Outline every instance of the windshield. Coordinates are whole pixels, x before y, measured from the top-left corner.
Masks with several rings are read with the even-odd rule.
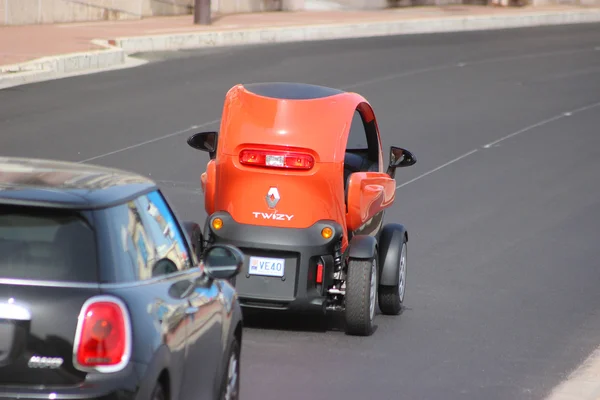
[[[29,207],[4,207],[0,208],[0,278],[9,278],[58,281],[93,282],[97,280],[95,242],[94,233],[83,217],[77,213],[51,209],[40,209]]]

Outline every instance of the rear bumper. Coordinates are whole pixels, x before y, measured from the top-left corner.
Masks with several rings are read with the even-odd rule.
[[[245,255],[240,274],[233,281],[242,307],[249,308],[307,312],[317,311],[325,312],[326,290],[333,278],[334,258],[339,251],[343,228],[335,221],[320,221],[307,228],[285,228],[258,226],[237,223],[227,212],[216,212],[206,219],[205,238],[214,243],[226,243],[238,247]],[[250,257],[259,257],[276,258],[284,260],[283,276],[263,276],[252,274],[249,269]],[[218,216],[224,223],[219,231],[211,229],[211,221]],[[320,260],[324,264],[322,283],[317,283],[317,264]],[[333,229],[333,236],[327,240],[322,237],[321,232],[326,226]]]
[[[124,370],[117,373],[108,375],[100,374],[88,375],[88,379],[78,386],[66,387],[40,387],[42,388],[22,387],[0,386],[0,400],[29,399],[54,399],[59,400],[63,399],[118,400],[138,400],[142,383],[139,376],[140,372],[145,370],[145,365],[130,363]]]

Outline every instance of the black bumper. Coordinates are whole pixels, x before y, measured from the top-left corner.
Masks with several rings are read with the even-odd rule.
[[[13,387],[7,386],[0,386],[0,400],[29,399],[41,399],[72,400],[76,399],[95,400],[140,400],[140,387],[147,383],[140,380],[140,371],[145,370],[145,365],[134,363],[130,363],[125,369],[117,373],[111,374],[90,374],[86,380],[80,385],[68,387],[35,387],[35,388],[24,386]]]
[[[339,250],[343,229],[339,224],[333,221],[320,221],[307,228],[285,228],[258,226],[237,223],[227,212],[217,212],[206,218],[205,237],[210,243],[226,243],[238,247],[244,254],[244,264],[239,275],[233,280],[242,308],[252,308],[309,312],[316,311],[325,312],[326,290],[333,278],[334,264],[334,257]],[[275,258],[284,260],[283,276],[264,276],[252,274],[249,269],[251,257]],[[319,261],[324,263],[322,284],[317,284],[317,265]],[[212,219],[222,218],[223,224],[221,229],[215,230],[211,228]],[[333,236],[328,239],[322,237],[321,232],[326,226],[333,229]]]

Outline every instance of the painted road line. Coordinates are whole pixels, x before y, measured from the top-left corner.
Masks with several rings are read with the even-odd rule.
[[[596,400],[600,399],[600,346],[563,382],[553,390],[545,400]]]

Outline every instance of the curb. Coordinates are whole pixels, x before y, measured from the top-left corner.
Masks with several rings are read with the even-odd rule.
[[[413,34],[469,31],[495,29],[505,29],[551,25],[574,24],[600,22],[600,9],[575,11],[532,12],[528,14],[483,16],[431,17],[411,20],[379,21],[360,23],[340,23],[336,24],[262,28],[213,32],[200,32],[117,38],[108,42],[122,49],[128,54],[140,52],[165,51],[184,49],[196,49],[209,47],[232,46],[271,43],[282,43],[372,37]]]
[[[96,40],[92,42],[107,49],[40,58],[26,63],[0,67],[0,89],[23,84],[115,69],[143,64],[144,61],[132,61],[129,55],[141,52],[164,51],[259,44],[298,42],[416,34],[521,28],[529,27],[600,22],[600,8],[586,10],[568,11],[534,11],[509,15],[454,16],[450,17],[429,17],[410,20],[399,20],[328,24],[246,29],[222,31],[205,31],[147,36],[122,37],[110,40]]]
[[[91,42],[106,48],[87,52],[80,52],[39,58],[28,62],[10,65],[0,66],[0,89],[24,84],[60,78],[79,74],[92,72],[126,64],[128,57],[123,49],[109,45],[107,41],[95,40]]]

